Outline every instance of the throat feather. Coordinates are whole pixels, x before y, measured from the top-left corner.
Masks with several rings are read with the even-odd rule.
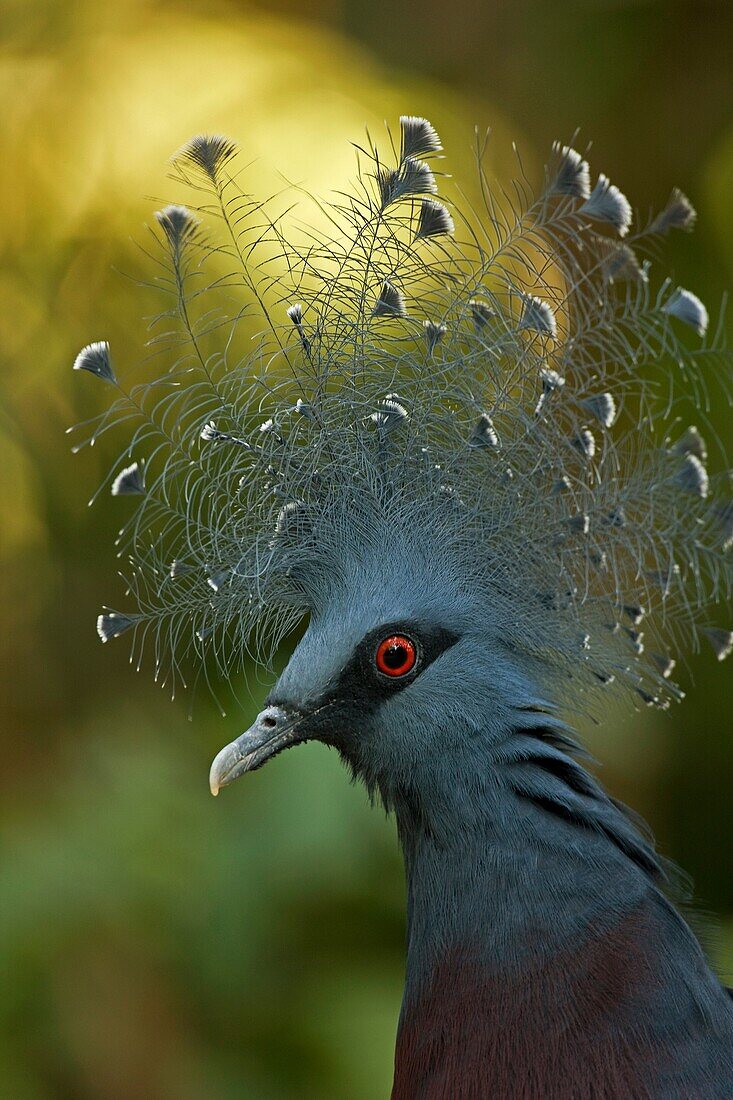
[[[541,728],[515,731],[498,755],[498,763],[502,768],[510,789],[521,800],[531,804],[554,820],[567,826],[600,834],[609,840],[633,863],[654,881],[663,881],[666,877],[664,869],[654,850],[651,837],[642,834],[643,824],[633,817],[623,804],[609,797],[598,783],[574,757],[577,746],[568,738],[558,741],[555,731]]]
[[[647,1038],[633,1027],[636,1009],[654,980],[648,952],[653,929],[644,905],[635,909],[611,931],[591,937],[580,947],[569,948],[537,965],[499,974],[491,970],[478,948],[463,947],[451,950],[437,963],[425,985],[403,1007],[397,1045],[392,1100],[482,1100],[487,1097],[519,1097],[564,1100],[568,1097],[643,1098],[651,1095],[645,1082],[645,1066],[652,1048]],[[654,1049],[657,1067],[665,1051]]]

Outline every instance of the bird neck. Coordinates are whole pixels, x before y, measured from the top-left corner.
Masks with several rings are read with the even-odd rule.
[[[594,1073],[617,1076],[618,1089],[608,1096],[647,1095],[638,1073],[654,1037],[628,1030],[629,1019],[668,1019],[667,1000],[678,1010],[688,995],[660,978],[672,939],[676,942],[676,965],[698,974],[705,965],[695,939],[653,884],[658,869],[653,852],[626,817],[564,749],[571,743],[555,730],[516,730],[483,769],[457,767],[443,785],[434,783],[426,798],[425,775],[393,798],[408,883],[408,934],[406,983],[397,1048],[393,1098],[504,1095],[592,1095]],[[569,1092],[556,1093],[558,1072],[566,1075]]]
[[[539,800],[521,796],[499,775],[485,785],[472,783],[468,797],[455,776],[456,787],[446,792],[433,791],[429,808],[404,802],[395,806],[406,871],[408,936],[407,993],[420,989],[446,961],[480,957],[482,964],[498,974],[529,966],[561,954],[566,944],[604,934],[654,890],[651,853],[646,864],[647,846],[640,836],[636,838],[642,858],[638,861],[621,847],[634,829],[620,810],[604,797],[607,834],[599,831],[595,820],[569,819],[561,802],[561,781],[540,790]]]

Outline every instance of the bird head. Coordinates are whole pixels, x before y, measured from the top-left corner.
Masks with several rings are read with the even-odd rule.
[[[355,543],[350,539],[340,543],[338,572],[321,563],[322,588],[307,629],[252,726],[217,755],[210,772],[212,793],[291,746],[314,739],[337,749],[352,770],[389,808],[408,791],[436,794],[439,786],[488,738],[499,717],[530,695],[521,657],[501,641],[503,612],[498,600],[493,621],[483,614],[484,595],[478,582],[471,584],[471,570],[460,547],[451,544],[432,512],[432,530],[426,512],[414,508],[398,522],[393,514],[373,514],[368,525],[372,538]]]

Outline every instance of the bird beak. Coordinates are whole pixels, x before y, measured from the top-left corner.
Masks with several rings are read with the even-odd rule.
[[[211,792],[215,797],[221,788],[231,783],[245,772],[255,770],[280,751],[304,739],[301,732],[302,715],[289,713],[279,706],[269,706],[260,713],[250,728],[234,741],[222,749],[212,762],[209,779]]]

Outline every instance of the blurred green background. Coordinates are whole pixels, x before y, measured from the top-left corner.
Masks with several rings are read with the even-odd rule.
[[[110,461],[114,441],[72,458],[63,429],[100,408],[105,396],[89,377],[71,376],[73,354],[88,340],[109,338],[119,364],[138,355],[145,334],[138,288],[122,274],[146,273],[137,247],[156,204],[178,198],[166,176],[167,156],[198,130],[221,131],[240,141],[252,191],[266,195],[286,177],[325,194],[354,173],[352,141],[403,113],[427,114],[444,138],[450,172],[470,177],[473,123],[494,128],[489,167],[507,180],[513,137],[534,169],[555,137],[594,139],[592,163],[608,172],[642,209],[663,204],[674,182],[687,191],[701,214],[697,233],[671,239],[671,266],[712,308],[733,281],[733,6],[644,0],[461,0],[412,4],[387,0],[306,0],[255,5],[233,0],[191,2],[2,0],[0,231],[0,461],[1,708],[0,896],[0,1094],[18,1100],[37,1098],[372,1098],[387,1096],[402,977],[404,883],[392,824],[350,785],[335,756],[314,745],[286,755],[215,802],[207,791],[211,755],[247,725],[266,689],[253,672],[250,706],[223,719],[203,694],[173,703],[127,664],[124,644],[101,649],[93,625],[100,604],[118,595],[112,546],[120,502],[85,503]],[[695,877],[697,911],[710,915],[709,946],[720,972],[733,979],[731,669],[702,653],[682,672],[689,698],[667,716],[619,714],[603,731],[588,731],[609,788],[650,820],[663,850]],[[712,415],[723,438],[731,437],[731,409],[719,402]]]

